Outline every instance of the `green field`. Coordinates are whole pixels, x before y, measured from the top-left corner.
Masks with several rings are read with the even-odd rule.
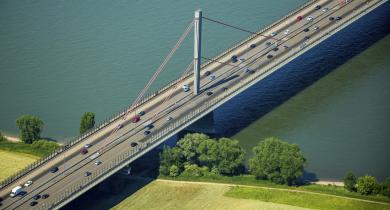
[[[27,154],[15,152],[0,150],[0,181],[2,181],[3,180],[17,171],[22,169],[33,162],[39,158],[39,157]]]
[[[368,209],[373,210],[381,210],[390,209],[390,204],[386,204],[370,203],[369,202],[356,200],[324,195],[296,192],[282,190],[268,189],[245,187],[233,187],[228,191],[224,195],[229,197],[241,199],[245,199],[256,200],[274,203],[286,204],[290,205],[316,209],[343,210],[347,210],[351,209],[358,210],[364,210]]]
[[[191,209],[211,209],[216,210],[220,209],[226,210],[230,209],[233,210],[239,209],[241,210],[250,209],[291,210],[303,209],[305,208],[291,206],[283,204],[277,204],[256,200],[240,199],[224,196],[225,193],[229,191],[230,187],[229,186],[199,183],[192,183],[170,182],[157,180],[142,188],[112,208],[114,210],[143,209]]]

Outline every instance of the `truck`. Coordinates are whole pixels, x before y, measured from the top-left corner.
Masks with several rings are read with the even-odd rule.
[[[10,195],[11,197],[15,197],[16,196],[22,192],[22,187],[21,186],[17,186],[11,190],[11,194]]]

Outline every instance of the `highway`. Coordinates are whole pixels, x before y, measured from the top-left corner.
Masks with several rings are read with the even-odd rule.
[[[184,92],[181,87],[185,84],[192,86],[193,77],[186,77],[179,81],[177,85],[170,88],[138,108],[134,112],[146,111],[139,122],[133,124],[129,118],[135,114],[131,112],[128,118],[115,121],[101,133],[92,136],[82,144],[57,158],[57,162],[52,162],[40,173],[23,178],[15,184],[1,191],[3,198],[1,209],[48,209],[51,205],[59,202],[61,198],[70,195],[66,190],[70,189],[78,183],[86,183],[98,177],[97,175],[111,166],[118,164],[118,156],[136,150],[129,145],[133,142],[138,142],[137,150],[141,150],[147,147],[155,147],[159,144],[151,145],[145,143],[153,134],[162,131],[171,126],[176,120],[201,107],[214,99],[231,92],[233,97],[234,88],[237,87],[238,93],[243,91],[248,87],[240,85],[260,80],[278,69],[283,65],[320,42],[334,33],[340,28],[349,24],[355,17],[382,4],[386,0],[373,0],[369,1],[361,0],[350,1],[344,5],[340,5],[338,0],[320,0],[311,3],[303,9],[263,32],[268,37],[256,36],[219,58],[217,62],[212,62],[202,67],[201,72],[201,94],[195,97],[191,91]],[[35,183],[23,189],[28,193],[24,196],[12,198],[4,195],[10,193],[10,188],[23,184],[27,180],[31,180]],[[30,203],[35,194],[48,194],[49,198],[37,200],[38,204],[32,207]],[[86,143],[94,144],[85,155],[79,154],[78,150]],[[154,126],[151,130],[151,134],[147,135],[143,134],[145,130],[144,123],[152,121]],[[54,173],[47,172],[47,169],[54,165],[60,169]],[[213,80],[205,74],[206,70],[217,77]],[[238,61],[233,63],[230,58],[234,55],[238,56]],[[93,160],[89,157],[97,152],[101,154]],[[95,165],[96,160],[102,161],[102,165]],[[297,16],[302,16],[302,21],[297,21]],[[91,176],[85,177],[85,172],[90,172]],[[315,9],[315,5],[321,5],[321,9]],[[124,126],[117,130],[119,124]],[[278,33],[271,37],[272,32]],[[329,20],[329,17],[334,17],[334,20]],[[309,15],[314,19],[308,20]],[[250,47],[253,43],[257,47]],[[247,68],[254,71],[247,72]],[[342,17],[338,21],[336,17]],[[172,120],[166,120],[169,116]],[[112,133],[113,129],[118,131]],[[176,133],[181,130],[177,129]]]

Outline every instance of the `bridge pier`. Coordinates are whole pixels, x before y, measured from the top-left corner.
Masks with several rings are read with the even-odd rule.
[[[199,9],[195,11],[194,26],[194,89],[193,87],[194,95],[198,95],[200,92],[200,76],[201,56],[201,38],[202,18],[202,11]]]

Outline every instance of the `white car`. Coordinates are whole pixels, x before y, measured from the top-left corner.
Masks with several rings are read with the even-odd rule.
[[[173,119],[172,117],[168,117],[167,116],[166,121],[169,121]]]
[[[238,59],[241,61],[239,62],[245,62],[245,59],[243,58]]]
[[[95,165],[100,165],[102,162],[100,160],[96,160],[95,163]]]
[[[278,34],[276,32],[272,32],[270,35],[274,37],[275,36]]]
[[[89,148],[93,145],[91,144],[88,144],[84,145],[84,148]]]
[[[317,26],[313,29],[315,30],[319,30],[319,27]]]
[[[326,12],[330,9],[326,7],[326,8],[321,9],[323,10],[321,11]]]
[[[284,31],[284,34],[287,35],[289,34],[289,29],[288,29]]]
[[[28,186],[32,185],[33,182],[30,180],[31,181],[27,181],[24,185],[26,187],[30,187]]]
[[[211,75],[210,77],[210,81],[211,79],[212,81],[216,79],[216,76],[215,75]]]
[[[307,19],[308,21],[312,21],[314,18],[311,16],[310,15]]]
[[[189,85],[183,85],[183,87],[182,88],[184,92],[188,92],[190,90]]]

